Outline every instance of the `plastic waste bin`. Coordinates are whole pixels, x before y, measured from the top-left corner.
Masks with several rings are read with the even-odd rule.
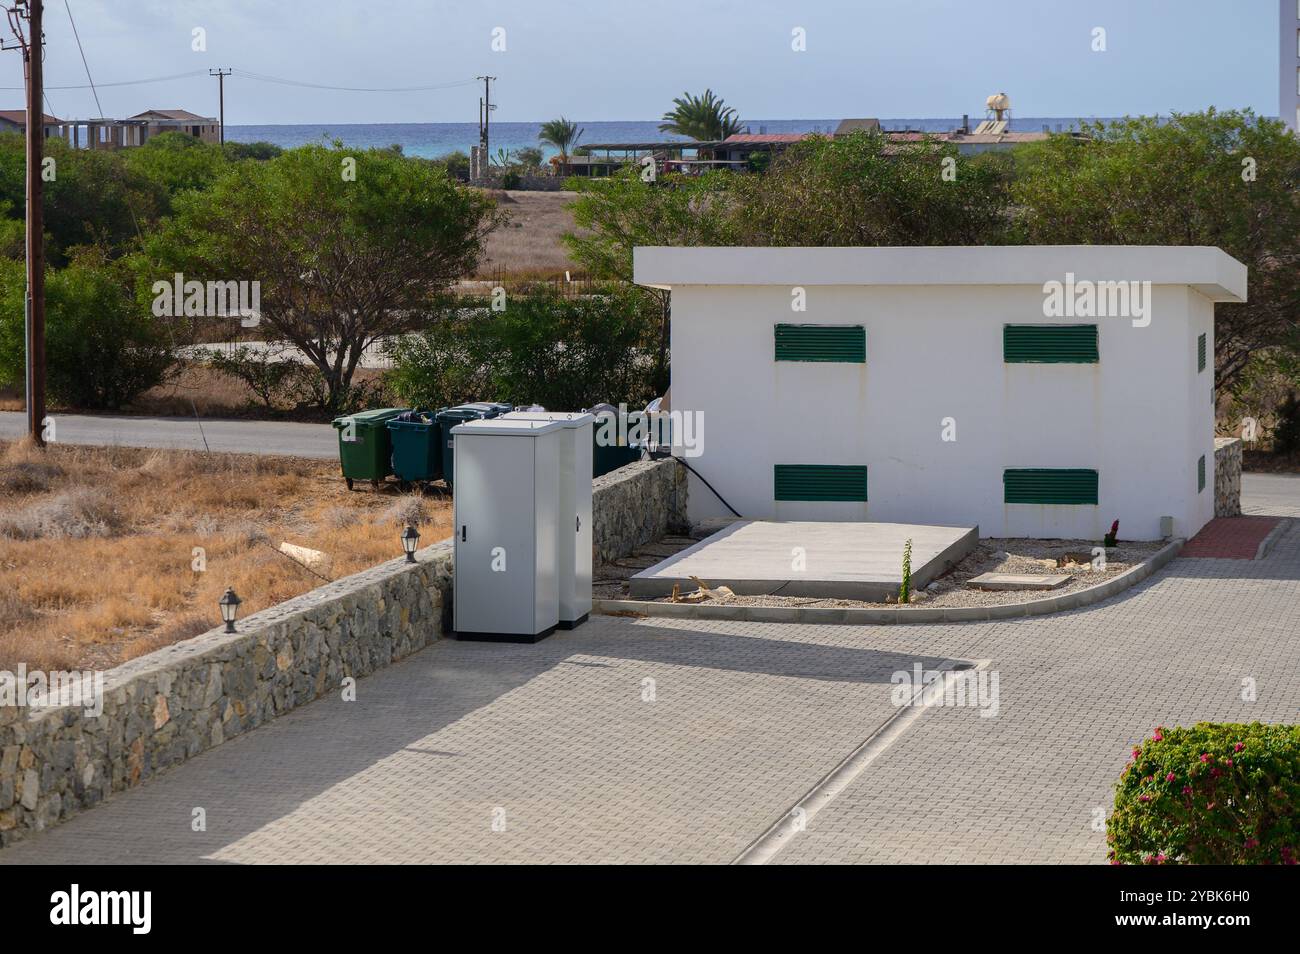
[[[641,458],[641,447],[628,443],[626,418],[622,422],[618,418],[618,409],[609,404],[598,404],[585,411],[595,416],[593,431],[593,479]]]
[[[468,421],[495,418],[501,414],[503,410],[510,410],[512,406],[496,403],[476,402],[445,408],[437,412],[436,420],[440,428],[441,442],[441,458],[442,478],[450,490],[453,486],[454,468],[454,438],[451,432],[456,425]]]
[[[425,484],[442,477],[442,429],[434,411],[417,409],[399,415],[387,421],[392,449],[391,469],[405,487],[413,483]]]
[[[376,487],[390,472],[391,447],[387,422],[405,411],[400,407],[369,410],[335,418],[332,423],[339,433],[339,455],[342,472],[349,490],[353,489],[355,480],[368,480]]]

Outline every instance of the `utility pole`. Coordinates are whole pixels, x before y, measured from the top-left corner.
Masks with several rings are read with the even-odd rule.
[[[481,102],[480,144],[486,158],[489,143],[490,112],[496,108],[491,102],[490,93],[490,83],[498,78],[490,76],[480,76],[476,78],[484,81],[484,96]]]
[[[224,147],[224,77],[231,74],[231,69],[209,69],[209,74],[217,77],[219,81],[219,112],[220,134],[220,142]]]
[[[42,165],[43,161],[44,127],[42,70],[43,46],[43,0],[14,0],[14,6],[6,11],[16,39],[16,47],[5,45],[5,49],[20,48],[23,56],[26,93],[25,139],[26,145],[26,258],[27,293],[25,303],[25,332],[26,354],[25,394],[29,436],[37,446],[44,447],[45,392],[46,388]],[[23,18],[29,22],[25,36],[20,23]]]

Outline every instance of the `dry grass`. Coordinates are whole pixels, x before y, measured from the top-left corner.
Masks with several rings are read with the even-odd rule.
[[[561,192],[510,191],[492,193],[511,220],[489,236],[486,245],[486,254],[479,268],[479,277],[490,277],[502,271],[515,278],[543,279],[561,276],[567,270],[577,269],[561,239],[561,234],[575,230],[572,214],[567,207],[574,199],[573,193]]]
[[[242,597],[241,617],[321,586],[321,579],[274,550],[283,541],[324,551],[332,557],[335,579],[401,555],[399,522],[418,518],[425,544],[450,534],[450,499],[407,497],[390,490],[348,493],[333,462],[173,451],[57,446],[41,451],[22,444],[0,444],[0,669],[12,669],[20,662],[39,668],[104,668],[219,625],[216,600],[228,585]],[[201,548],[206,570],[194,570],[195,548]]]

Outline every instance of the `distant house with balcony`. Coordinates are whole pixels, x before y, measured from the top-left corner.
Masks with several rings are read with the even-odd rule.
[[[218,143],[220,139],[220,124],[217,118],[200,116],[183,109],[150,109],[129,118],[131,122],[142,122],[144,126],[145,139],[166,132],[182,132],[208,143]]]
[[[125,119],[102,118],[81,120],[61,119],[45,114],[43,118],[46,138],[61,138],[71,147],[77,149],[112,150],[143,145],[149,139],[164,132],[181,132],[207,143],[218,143],[220,139],[220,124],[217,118],[200,116],[183,109],[158,110],[152,109]],[[7,131],[26,133],[26,110],[14,110],[0,110],[0,132]]]

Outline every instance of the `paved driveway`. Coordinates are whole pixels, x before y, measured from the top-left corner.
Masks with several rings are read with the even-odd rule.
[[[890,673],[983,659],[1000,680],[998,714],[988,719],[977,708],[933,707],[900,717],[863,767],[848,774],[771,860],[778,862],[1101,862],[1105,835],[1094,828],[1131,745],[1157,725],[1212,720],[1297,721],[1300,706],[1300,524],[1294,524],[1264,561],[1181,559],[1134,590],[1093,608],[1046,618],[938,626],[849,627],[594,618],[587,626],[532,647],[442,642],[359,684],[359,701],[320,700],[0,854],[0,862],[726,862],[736,859],[900,711],[890,702]],[[207,831],[190,830],[195,807],[206,810]],[[1241,701],[1245,678],[1257,684],[1257,701]],[[1283,507],[1300,503],[1283,484]]]

